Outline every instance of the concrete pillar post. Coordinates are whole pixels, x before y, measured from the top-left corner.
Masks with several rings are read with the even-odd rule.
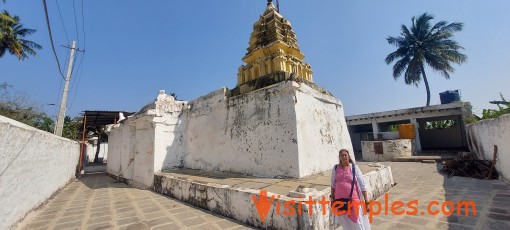
[[[420,139],[419,132],[419,124],[416,119],[417,118],[413,118],[410,120],[412,124],[413,124],[415,128],[416,138],[415,137],[416,150],[417,152],[422,150]]]
[[[372,121],[372,126],[374,139],[375,139],[379,138],[377,136],[378,133],[379,135],[379,126],[377,122],[376,121]]]

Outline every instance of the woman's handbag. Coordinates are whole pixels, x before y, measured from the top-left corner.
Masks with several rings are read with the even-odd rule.
[[[352,172],[353,176],[349,198],[339,198],[334,200],[333,204],[337,204],[340,203],[338,207],[338,205],[336,206],[338,211],[347,211],[349,206],[350,205],[348,205],[352,198],[353,188],[354,188],[355,174],[355,166],[356,165],[352,164]],[[336,165],[335,167],[335,173],[336,171]]]

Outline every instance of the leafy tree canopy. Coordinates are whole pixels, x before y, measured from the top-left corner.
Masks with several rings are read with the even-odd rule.
[[[2,57],[7,53],[15,55],[20,61],[24,59],[28,58],[28,55],[37,56],[36,50],[42,49],[42,46],[25,38],[29,36],[37,31],[34,29],[25,28],[23,24],[20,23],[20,18],[14,15],[10,15],[5,9],[3,12],[0,12],[0,57]]]

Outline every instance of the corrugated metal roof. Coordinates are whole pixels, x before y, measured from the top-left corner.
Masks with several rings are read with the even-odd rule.
[[[93,111],[89,110],[87,110],[83,112],[86,117],[86,126],[89,127],[98,125],[102,125],[115,124],[119,119],[119,113],[123,113],[124,117],[127,117],[135,113],[134,112],[116,111],[101,111],[97,110]]]

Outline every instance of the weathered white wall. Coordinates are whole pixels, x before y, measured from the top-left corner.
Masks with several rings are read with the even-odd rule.
[[[136,141],[135,147],[134,162],[133,181],[137,184],[134,184],[138,186],[137,182],[143,185],[148,186],[152,185],[154,174],[154,143],[155,131],[149,117],[146,117],[136,120],[136,128],[135,135]]]
[[[298,152],[294,104],[294,95],[292,85],[287,85],[283,87],[273,87],[231,98],[227,98],[223,90],[214,92],[191,102],[191,109],[184,112],[187,121],[186,134],[186,154],[183,167],[211,171],[219,171],[236,172],[261,176],[299,177]]]
[[[234,172],[265,177],[302,177],[330,169],[338,160],[338,149],[347,148],[353,154],[350,139],[345,122],[341,102],[326,92],[320,92],[303,83],[290,81],[281,83],[240,96],[228,97],[229,92],[225,87],[190,102],[175,101],[172,97],[162,93],[155,102],[146,106],[138,113],[112,128],[109,138],[109,172],[115,175],[126,174],[118,168],[126,169],[125,165],[110,161],[123,158],[129,151],[120,150],[113,145],[126,145],[125,141],[133,141],[117,134],[127,127],[135,127],[134,156],[130,162],[135,165],[132,180],[151,187],[153,174],[165,169],[180,167],[210,171],[219,171]]]
[[[109,137],[109,143],[114,143],[108,145],[109,159],[107,162],[107,172],[113,175],[121,177],[129,181],[133,180],[134,165],[135,145],[135,128],[134,126],[122,123],[114,125],[110,132],[108,133]]]
[[[80,146],[77,142],[56,136],[47,132],[39,130],[13,120],[0,116],[0,217],[0,229],[7,229],[12,225],[24,217],[29,212],[40,205],[59,189],[66,185],[74,176],[80,153]]]
[[[510,113],[499,117],[495,119],[483,120],[467,126],[468,134],[468,140],[471,151],[476,153],[479,158],[482,159],[493,160],[494,145],[498,145],[498,156],[496,166],[496,168],[503,177],[508,180],[510,179]]]
[[[365,182],[367,189],[368,200],[374,200],[376,199],[391,189],[395,184],[393,178],[392,174],[391,167],[382,165],[381,167],[369,172],[364,175]]]
[[[186,102],[177,102],[172,97],[161,92],[155,102],[149,104],[132,117],[115,125],[111,125],[111,129],[108,133],[109,137],[109,146],[108,155],[107,172],[113,175],[126,179],[128,183],[134,186],[142,188],[149,188],[153,183],[154,173],[160,172],[165,167],[167,168],[178,167],[182,165],[182,149],[183,147],[181,133],[178,126],[182,122],[178,118]]]
[[[237,172],[266,177],[301,177],[329,169],[338,161],[338,152],[340,148],[346,148],[353,151],[345,122],[341,102],[326,93],[315,90],[305,84],[291,81],[281,83],[250,93],[230,98],[226,97],[226,89],[221,89],[210,94],[190,102],[190,109],[184,111],[182,120],[186,120],[185,133],[185,149],[182,167],[212,171],[222,171]]]
[[[85,152],[86,156],[86,160],[88,163],[92,163],[94,160],[97,149],[97,144],[87,142],[86,145]],[[109,147],[107,142],[103,143],[101,143],[100,150],[98,157],[103,159],[104,163],[105,162],[107,161],[108,153],[108,149]]]
[[[390,161],[396,158],[401,157],[412,156],[412,144],[411,139],[397,139],[395,140],[373,141],[362,141],[362,154],[363,160],[368,161],[375,161],[373,162],[382,161]],[[376,154],[374,148],[374,143],[381,142],[383,147],[383,154]]]
[[[107,172],[113,175],[120,176],[122,171],[123,171],[121,165],[122,165],[121,161],[122,145],[123,144],[122,139],[122,134],[124,130],[124,124],[118,123],[120,124],[112,125],[108,128],[107,127],[107,132],[109,137],[109,141],[115,142],[109,145],[109,160],[107,163]],[[114,129],[110,127],[116,126],[117,127]],[[122,176],[127,179],[125,175]],[[125,153],[126,155],[129,153]]]
[[[339,162],[339,149],[348,149],[350,154],[351,159],[355,162],[354,153],[349,133],[344,116],[342,102],[330,95],[318,91],[303,84],[294,86],[297,88],[294,101],[296,113],[296,125],[299,154],[299,158],[300,176],[309,175],[331,169],[336,164]]]

